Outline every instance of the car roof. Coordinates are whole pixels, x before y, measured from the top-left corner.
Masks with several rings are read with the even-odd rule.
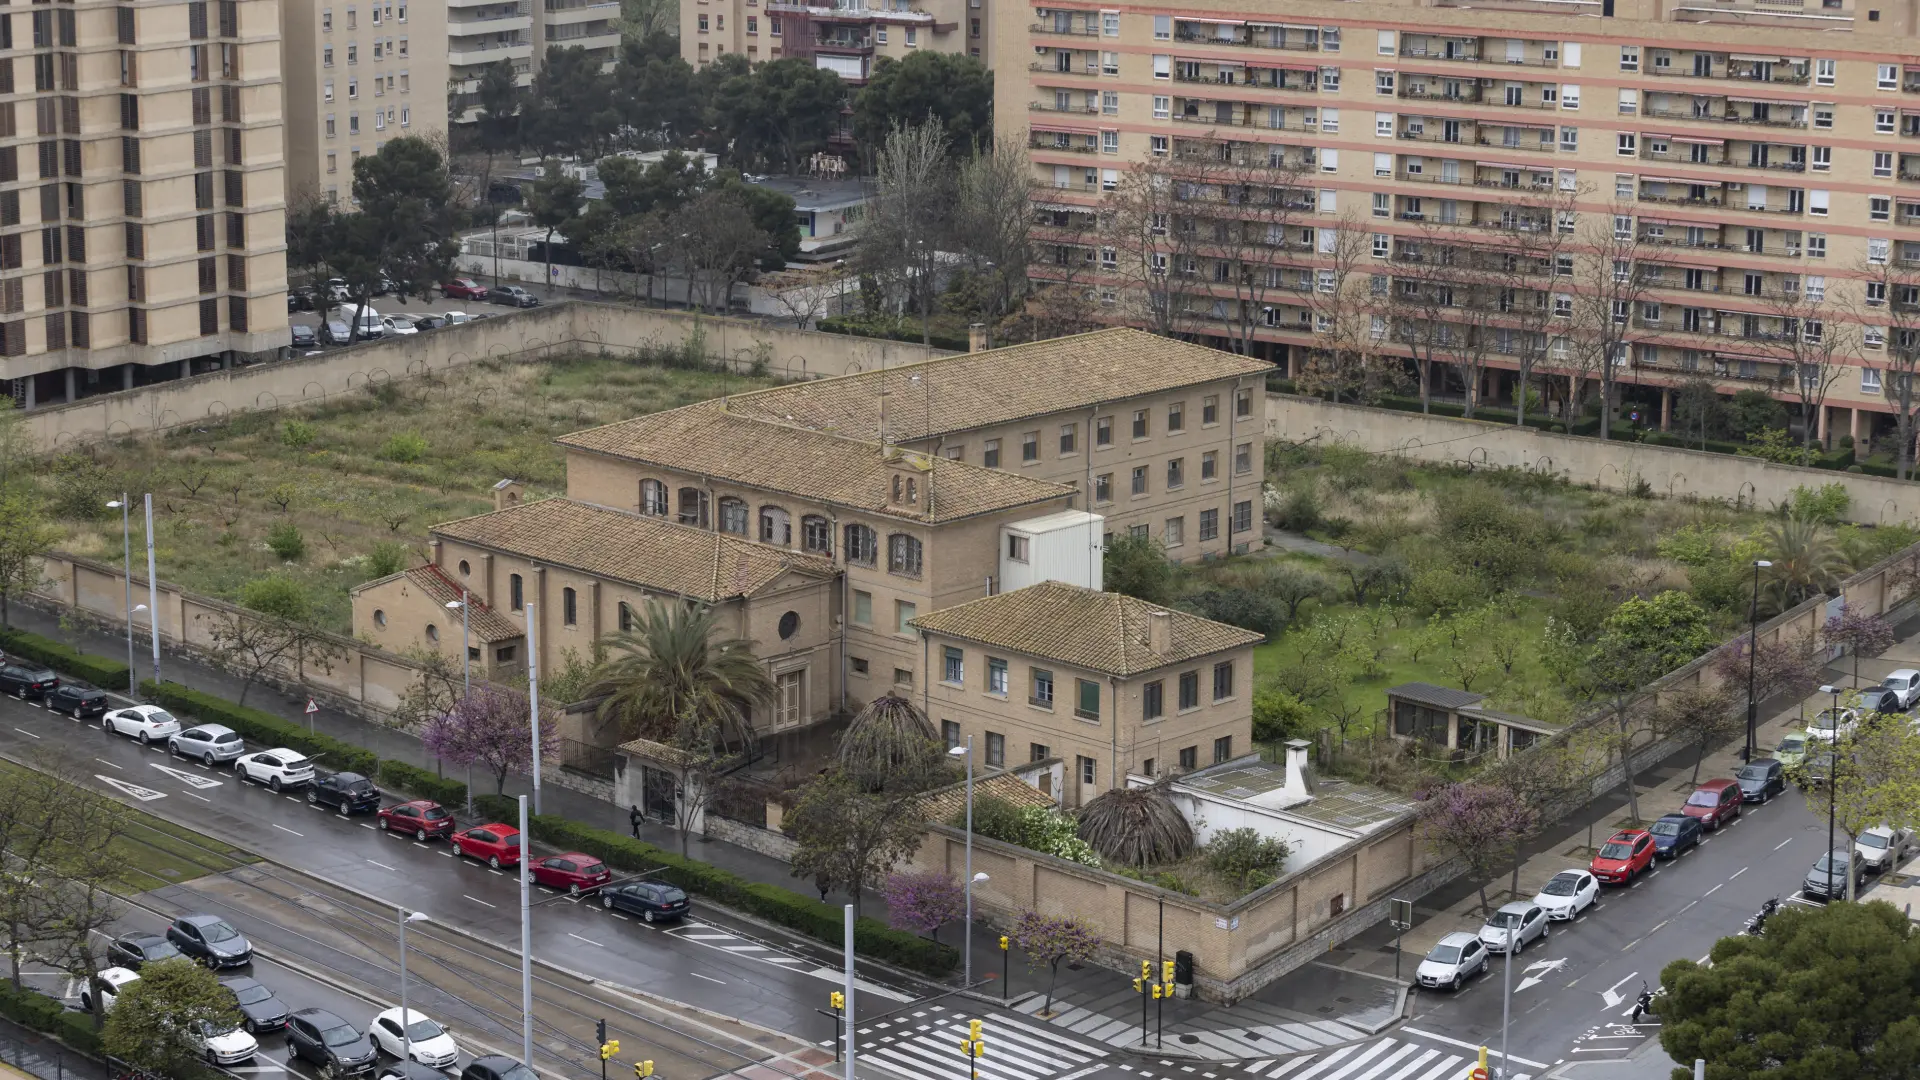
[[[117,988],[125,985],[140,978],[138,973],[124,967],[114,966],[100,970],[97,974],[100,979]]]
[[[236,977],[222,978],[219,981],[221,985],[233,990],[246,989],[259,984],[258,980],[248,976],[234,976]]]
[[[501,1054],[489,1054],[474,1058],[471,1064],[482,1065],[496,1071],[504,1071],[504,1069],[515,1067],[521,1064],[518,1060]]]
[[[125,942],[136,943],[162,942],[167,940],[164,934],[148,932],[132,932],[121,935],[117,940]]]
[[[1863,831],[1862,835],[1871,834],[1890,837],[1894,834],[1894,830],[1889,826],[1882,825],[1869,828]]]
[[[201,914],[191,914],[179,917],[177,921],[197,926],[204,926],[225,922],[222,918],[216,915],[200,913]]]
[[[1910,680],[1920,676],[1920,669],[1906,668],[1891,671],[1883,680],[1883,684],[1888,679],[1901,678]]]
[[[119,711],[144,715],[155,712],[165,712],[166,710],[161,706],[150,704],[135,704],[137,705],[128,706]]]
[[[1519,900],[1506,903],[1499,908],[1497,913],[1524,913],[1536,906],[1529,900]]]
[[[1657,821],[1673,821],[1682,823],[1689,822],[1694,822],[1699,819],[1681,812],[1669,812],[1661,816]]]
[[[1695,790],[1723,790],[1736,784],[1735,779],[1717,778],[1699,783]]]
[[[319,1008],[309,1008],[293,1012],[292,1017],[305,1019],[319,1026],[335,1026],[346,1024],[345,1020],[327,1010]]]
[[[493,831],[504,831],[510,833],[517,833],[518,829],[513,826],[495,822],[497,823],[482,824],[470,826],[466,831],[472,831],[476,829],[485,829]]]
[[[437,807],[441,805],[432,800],[426,799],[416,799],[396,804],[389,809],[395,809],[405,806],[424,808]]]
[[[1749,766],[1758,765],[1762,766],[1769,765],[1779,766],[1781,764],[1777,759],[1770,757],[1757,757],[1747,763]]]
[[[560,858],[578,860],[590,862],[598,862],[602,861],[599,857],[576,851],[570,851],[551,856],[548,858]]]
[[[306,756],[298,751],[285,747],[276,747],[259,753],[271,753],[279,755],[291,755],[295,758],[305,760]],[[252,756],[258,756],[257,752],[256,754]]]
[[[222,724],[214,723],[196,723],[188,730],[195,730],[213,734],[219,734],[234,733],[234,729]]]
[[[364,775],[349,771],[343,771],[332,774],[330,778],[337,781],[350,783],[353,782],[363,781],[367,779]]]
[[[1621,841],[1632,841],[1649,834],[1643,829],[1625,829],[1618,831],[1608,838],[1608,842]]]
[[[428,1015],[419,1009],[407,1008],[406,1013],[410,1021],[431,1019]],[[383,1011],[376,1016],[376,1020],[385,1018],[398,1017],[402,1010],[397,1006]]]
[[[1478,940],[1477,935],[1472,933],[1461,931],[1456,931],[1448,934],[1438,941],[1435,946],[1448,945],[1459,947]]]
[[[1576,876],[1580,877],[1591,876],[1589,871],[1583,868],[1566,868],[1556,873],[1554,877]]]

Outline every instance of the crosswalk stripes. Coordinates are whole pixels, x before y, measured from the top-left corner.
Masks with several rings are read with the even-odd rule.
[[[974,1064],[979,1080],[1045,1080],[1071,1070],[1090,1066],[1107,1056],[1104,1050],[1076,1042],[1040,1027],[1000,1016],[971,1017],[940,1005],[929,1005],[856,1030],[861,1062],[913,1079],[969,1080],[974,1074],[959,1047],[967,1035],[967,1020],[975,1018],[983,1019],[986,1054]]]
[[[688,919],[670,933],[726,951],[779,966],[797,967],[814,965],[810,960],[786,955],[768,947],[692,919]]]
[[[1130,1080],[1318,1080],[1464,1080],[1476,1063],[1476,1058],[1411,1040],[1388,1037],[1369,1043],[1357,1043],[1318,1053],[1310,1053],[1284,1059],[1258,1059],[1227,1066],[1164,1060],[1142,1066],[1120,1065]],[[1530,1074],[1517,1074],[1512,1080],[1531,1080]]]
[[[1316,1050],[1364,1038],[1367,1032],[1332,1019],[1279,1024],[1259,1025],[1230,1029],[1181,1031],[1181,1037],[1199,1045],[1215,1060],[1229,1060]],[[1121,1047],[1137,1042],[1138,1023],[1129,1017],[1116,1020],[1083,1007],[1062,1007],[1047,1022],[1078,1034]],[[1034,994],[1013,1006],[1014,1010],[1034,1017],[1046,1002],[1043,995]]]

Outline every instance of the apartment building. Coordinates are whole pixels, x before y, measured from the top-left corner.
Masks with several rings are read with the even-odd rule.
[[[277,6],[269,0],[198,0],[130,5],[42,5],[0,14],[0,372],[18,405],[32,407],[194,374],[285,345],[284,184]]]
[[[1411,356],[1424,338],[1441,363],[1476,349],[1494,372],[1477,391],[1510,395],[1520,359],[1531,355],[1550,395],[1599,366],[1580,362],[1583,341],[1597,334],[1629,393],[1658,405],[1664,426],[1675,385],[1704,377],[1722,394],[1753,386],[1794,402],[1801,374],[1836,375],[1815,418],[1823,433],[1884,430],[1893,364],[1920,344],[1920,51],[1913,9],[1865,0],[1389,0],[1361,5],[1303,0],[1269,3],[1223,0],[1204,9],[1038,4],[1025,30],[1011,17],[997,25],[1000,49],[1026,48],[1035,58],[1024,78],[1002,66],[996,114],[1027,118],[1045,233],[1059,246],[1039,275],[1084,280],[1116,321],[1123,320],[1125,275],[1107,272],[1126,256],[1091,239],[1089,210],[1121,189],[1126,170],[1204,158],[1285,173],[1290,223],[1260,241],[1290,255],[1261,258],[1274,291],[1252,320],[1231,283],[1245,271],[1203,238],[1166,270],[1192,279],[1183,330],[1224,343],[1236,322],[1255,322],[1256,351],[1287,365],[1327,343],[1330,321],[1314,294],[1328,290],[1342,232],[1364,231],[1356,311],[1385,297],[1440,294],[1426,331],[1389,312],[1371,323],[1371,349]],[[1429,288],[1441,265],[1505,263],[1547,234],[1563,237],[1519,285],[1476,300]],[[1633,286],[1602,306],[1619,330],[1577,326],[1582,299],[1606,293],[1607,266]],[[1220,189],[1176,185],[1176,198],[1220,203]]]
[[[354,160],[376,153],[387,140],[405,135],[441,136],[447,127],[449,21],[456,9],[404,0],[282,0],[282,62],[287,90],[287,191],[293,198],[313,192],[339,204],[351,199]]]
[[[606,69],[616,61],[620,41],[618,0],[452,0],[446,10],[447,55],[451,106],[459,123],[471,122],[477,116],[479,80],[485,67],[501,60],[510,62],[520,86],[528,86],[542,66],[548,48],[584,48]]]
[[[989,9],[983,0],[841,0],[825,5],[753,0],[689,0],[680,6],[680,35],[683,59],[697,68],[729,52],[742,53],[753,63],[784,58],[805,58],[819,68],[836,72],[851,86],[864,85],[879,57],[902,59],[922,49],[965,54],[990,65]]]

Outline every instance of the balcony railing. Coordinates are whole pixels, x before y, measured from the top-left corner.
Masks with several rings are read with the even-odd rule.
[[[1061,28],[1054,24],[1031,23],[1028,30],[1034,34],[1070,36],[1099,37],[1099,30],[1097,26],[1087,26],[1077,29],[1069,27]]]
[[[1033,60],[1028,66],[1030,72],[1037,73],[1079,77],[1098,76],[1098,68],[1074,68],[1062,69],[1056,64],[1048,64]]]
[[[1221,38],[1212,34],[1201,32],[1176,24],[1173,38],[1177,41],[1194,44],[1205,44],[1275,49],[1291,51],[1320,51],[1321,47],[1317,39],[1311,42],[1295,40],[1288,36],[1283,36],[1276,40],[1270,36],[1263,40],[1251,35],[1238,35],[1228,38]]]
[[[1403,84],[1396,90],[1396,96],[1409,100],[1449,103],[1476,104],[1484,102],[1483,96],[1477,84],[1471,87],[1472,94],[1453,95],[1434,93],[1424,86],[1405,85],[1403,76]]]
[[[1640,156],[1644,160],[1659,164],[1686,167],[1728,168],[1767,170],[1799,173],[1807,171],[1805,162],[1775,160],[1763,162],[1753,162],[1750,157],[1729,153],[1719,160],[1699,161],[1675,156],[1670,153],[1662,154],[1643,149]]]
[[[1449,51],[1444,50],[1434,51],[1422,46],[1416,47],[1402,44],[1399,50],[1399,56],[1405,58],[1426,59],[1440,61],[1479,62],[1482,58],[1478,49]]]
[[[1697,250],[1732,250],[1735,246],[1724,244],[1718,240],[1690,240],[1684,235],[1677,236],[1670,234],[1658,236],[1643,234],[1636,239],[1638,243],[1662,246],[1679,247]]]
[[[1041,141],[1038,137],[1030,140],[1029,149],[1046,151],[1087,154],[1097,153],[1097,146],[1089,144],[1083,141],[1074,142],[1063,145],[1051,140]],[[1092,190],[1094,185],[1087,185],[1087,190]]]
[[[1057,103],[1041,102],[1029,102],[1029,111],[1095,115],[1099,115],[1099,106],[1083,104],[1062,106]]]
[[[1657,108],[1650,105],[1642,110],[1642,115],[1651,118],[1671,120],[1755,125],[1794,128],[1805,128],[1807,124],[1805,118],[1779,117],[1757,118],[1726,113],[1684,111]]]

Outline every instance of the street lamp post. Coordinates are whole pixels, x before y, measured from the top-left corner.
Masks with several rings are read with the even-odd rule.
[[[1832,694],[1833,706],[1830,721],[1833,738],[1830,744],[1827,782],[1829,787],[1829,816],[1827,838],[1827,901],[1832,902],[1834,869],[1833,850],[1835,825],[1838,775],[1840,757],[1837,744],[1839,736],[1841,688],[1834,685],[1822,685],[1819,691]]]
[[[529,872],[530,852],[527,840],[528,828],[528,805],[527,796],[518,796],[519,852],[519,880],[521,927],[522,1018],[523,1060],[531,1069],[533,1060],[533,1037],[530,899],[530,881]]]
[[[425,920],[428,916],[418,911],[409,913],[403,908],[397,908],[398,916],[399,964],[400,989],[399,993],[400,1017],[403,1039],[402,1061],[411,1060],[410,1017],[407,1006],[407,961],[406,928],[408,923]]]
[[[963,986],[971,987],[971,945],[973,933],[972,918],[972,890],[975,877],[972,868],[974,790],[974,769],[973,736],[969,733],[964,746],[956,746],[949,749],[949,755],[966,758],[966,814],[965,899],[966,903],[963,953],[964,959]]]
[[[463,662],[463,698],[471,695],[471,655],[469,621],[469,592],[463,587],[460,601],[447,601],[446,606],[450,609],[457,607],[460,611],[462,620],[463,640],[462,656]],[[472,771],[470,762],[467,767],[466,787],[467,791],[467,813],[470,818],[473,812],[472,799]]]
[[[135,661],[133,634],[133,615],[135,610],[131,597],[130,526],[130,497],[124,492],[119,500],[107,502],[107,507],[121,509],[123,513],[123,574],[125,587],[126,633],[130,691],[137,691],[138,683]]]
[[[541,811],[541,741],[538,681],[538,652],[536,606],[530,599],[525,605],[528,640],[528,669],[531,734],[531,784],[533,812],[538,815]]]
[[[1755,683],[1755,665],[1757,657],[1757,595],[1761,570],[1772,566],[1771,562],[1766,560],[1754,560],[1754,575],[1750,606],[1749,676],[1746,735],[1743,760],[1751,763],[1756,750],[1757,706]]]
[[[155,549],[153,529],[152,496],[149,492],[145,497],[145,513],[147,568],[149,580],[149,612],[152,637],[152,680],[157,684],[162,680],[160,642],[157,620],[158,615],[157,578],[155,567]]]

